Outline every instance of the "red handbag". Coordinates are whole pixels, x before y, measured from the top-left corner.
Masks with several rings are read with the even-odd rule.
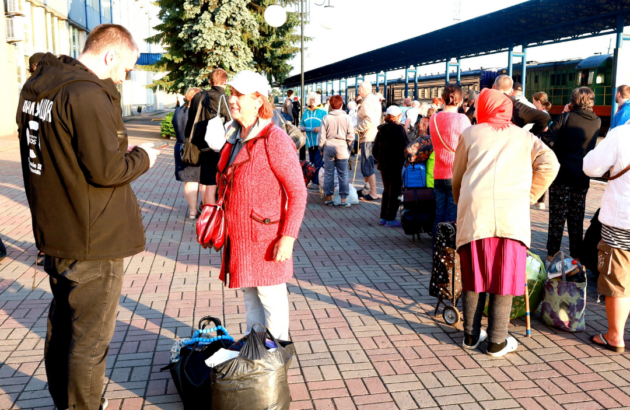
[[[222,248],[225,243],[227,234],[227,230],[224,206],[224,201],[227,189],[225,185],[222,197],[214,204],[203,205],[201,214],[197,222],[196,228],[197,234],[197,242],[205,249],[210,247],[218,251]],[[233,173],[230,179],[233,180]]]
[[[203,205],[203,210],[197,222],[197,240],[204,249],[210,247],[218,251],[223,247],[225,240],[226,226],[224,209],[223,208],[223,201],[221,200],[212,205]]]

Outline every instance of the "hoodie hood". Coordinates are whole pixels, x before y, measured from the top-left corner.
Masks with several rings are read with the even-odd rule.
[[[101,80],[84,65],[76,59],[66,56],[57,57],[50,53],[46,53],[38,65],[38,68],[23,86],[22,95],[26,100],[35,101],[40,101],[53,94],[67,84],[78,81],[88,81],[97,84],[107,92],[113,100],[121,99],[115,85],[111,79],[105,80]]]
[[[576,114],[588,120],[593,120],[599,117],[591,110],[586,110],[579,108],[576,109],[573,109],[571,112]]]

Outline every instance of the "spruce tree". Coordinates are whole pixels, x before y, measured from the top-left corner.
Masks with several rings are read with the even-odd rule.
[[[170,72],[166,76],[152,84],[152,88],[163,87],[167,92],[184,94],[188,87],[200,87],[205,89],[209,87],[209,75],[214,68],[222,68],[231,74],[248,68],[252,69],[253,54],[246,42],[246,38],[254,42],[259,38],[257,20],[248,7],[250,0],[157,0],[156,3],[160,8],[158,15],[162,23],[154,28],[158,33],[146,40],[154,44],[161,43],[166,51],[154,68]]]

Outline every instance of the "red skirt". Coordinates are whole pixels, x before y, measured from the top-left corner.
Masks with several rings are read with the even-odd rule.
[[[524,295],[524,289],[526,278],[527,247],[519,241],[505,238],[486,238],[474,241],[461,247],[459,251],[460,257],[463,291],[473,291],[477,293],[487,292],[492,294],[520,296]]]

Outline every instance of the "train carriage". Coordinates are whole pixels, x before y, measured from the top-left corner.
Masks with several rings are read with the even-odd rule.
[[[595,94],[595,103],[594,112],[602,118],[602,133],[606,132],[609,126],[612,101],[615,93],[612,86],[613,58],[611,54],[591,56],[585,59],[576,59],[543,63],[527,62],[526,96],[530,101],[535,93],[539,91],[546,92],[552,105],[549,113],[554,117],[562,112],[564,105],[569,103],[572,91],[577,87],[584,86],[591,88]],[[490,88],[497,76],[508,72],[507,68],[482,68],[478,70],[464,71],[460,73],[460,82],[465,95],[470,90],[478,91],[484,88]],[[421,102],[431,102],[433,98],[440,97],[445,85],[445,73],[418,77],[418,94],[417,99]],[[386,106],[394,104],[401,105],[404,98],[405,82],[405,77],[387,81]],[[512,80],[522,83],[521,64],[514,64]],[[413,99],[415,86],[415,78],[409,78],[408,85],[408,95]],[[355,99],[356,95],[355,86],[349,86],[347,95],[349,100]],[[450,83],[456,83],[456,75],[450,74]],[[379,90],[382,94],[384,85],[380,84]],[[377,90],[375,83],[373,83],[373,92]]]

